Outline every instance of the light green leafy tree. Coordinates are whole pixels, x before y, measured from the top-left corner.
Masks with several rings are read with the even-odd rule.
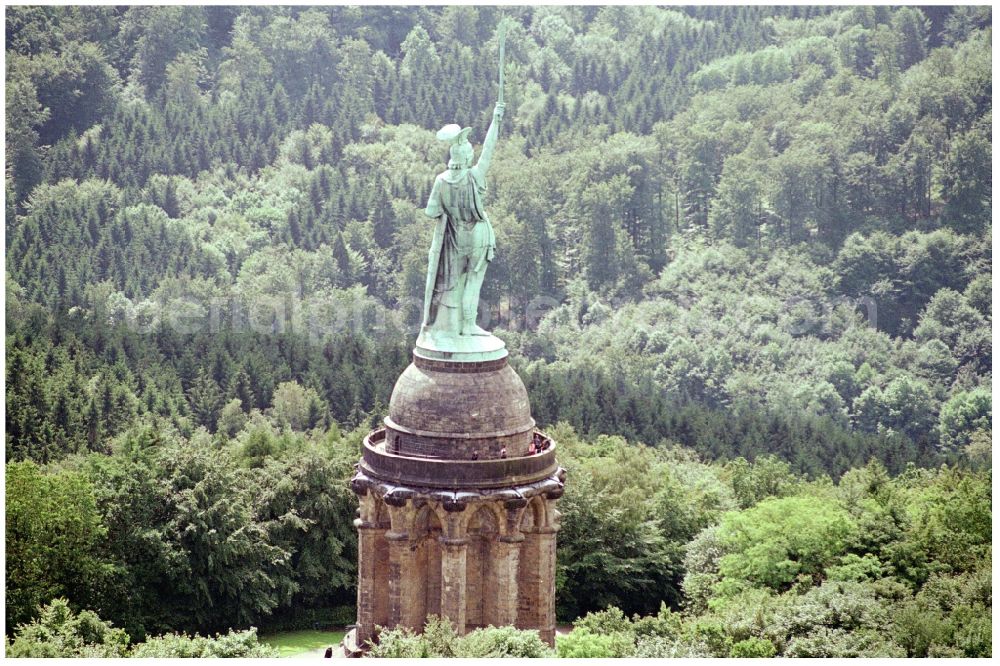
[[[47,473],[31,461],[7,463],[5,474],[6,530],[5,540],[6,566],[6,621],[9,628],[27,622],[37,615],[41,606],[56,597],[66,597],[78,604],[88,602],[110,570],[98,547],[107,532],[96,506],[93,488],[84,475],[70,471]]]
[[[992,427],[992,396],[989,389],[982,387],[970,391],[955,393],[941,408],[938,427],[942,447],[946,450],[957,451],[969,445],[976,431],[990,431]]]
[[[777,590],[785,589],[801,575],[811,576],[820,574],[826,566],[844,551],[857,529],[849,514],[834,503],[811,495],[764,500],[748,510],[726,514],[719,527],[719,540],[726,552],[719,560],[719,569],[722,579],[715,589],[721,593],[748,585],[762,585]]]

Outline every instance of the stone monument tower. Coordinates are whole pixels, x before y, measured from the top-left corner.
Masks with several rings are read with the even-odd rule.
[[[559,517],[554,504],[563,492],[564,471],[557,465],[555,443],[534,428],[525,389],[502,349],[488,360],[441,359],[417,346],[411,363],[396,382],[384,426],[368,434],[351,488],[361,497],[357,525],[359,544],[357,623],[353,642],[360,646],[375,636],[376,626],[390,628],[404,626],[420,631],[428,615],[446,616],[460,633],[489,625],[536,629],[550,645],[554,642],[555,551]]]
[[[363,454],[351,483],[361,500],[357,525],[359,545],[357,625],[344,644],[362,647],[376,635],[376,627],[422,629],[428,615],[446,616],[460,634],[477,627],[510,625],[539,631],[542,640],[554,644],[555,551],[559,517],[554,504],[563,492],[564,471],[556,463],[556,443],[535,428],[525,387],[509,364],[504,343],[477,325],[479,291],[496,243],[483,203],[487,174],[503,114],[502,87],[503,29],[501,25],[501,91],[478,163],[468,139],[469,130],[448,124],[437,135],[450,144],[448,169],[436,178],[425,213],[435,224],[429,259],[422,327],[409,365],[396,382],[383,426],[364,439]]]

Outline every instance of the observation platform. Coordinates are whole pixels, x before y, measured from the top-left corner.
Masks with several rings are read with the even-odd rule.
[[[559,472],[556,456],[556,443],[538,429],[533,432],[534,440],[543,447],[541,453],[503,458],[491,458],[478,460],[446,458],[397,453],[391,450],[386,437],[387,428],[379,428],[365,436],[363,454],[358,468],[366,477],[386,483],[419,488],[436,488],[457,490],[524,486],[548,479]]]

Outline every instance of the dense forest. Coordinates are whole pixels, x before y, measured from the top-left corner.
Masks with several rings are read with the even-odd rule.
[[[556,610],[577,625],[561,656],[985,656],[991,654],[992,91],[990,7],[40,7],[6,9],[6,622],[10,655],[259,654],[254,633],[232,633],[204,646],[183,633],[351,620],[355,587],[354,497],[347,484],[364,433],[378,423],[416,335],[431,228],[419,211],[448,155],[433,135],[444,123],[461,122],[482,142],[497,94],[497,23],[507,15],[506,110],[486,198],[498,246],[483,289],[482,324],[506,341],[540,425],[556,437],[568,475],[560,537]],[[461,650],[491,655],[480,637]]]

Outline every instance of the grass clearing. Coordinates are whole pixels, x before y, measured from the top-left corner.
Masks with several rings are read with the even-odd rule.
[[[345,635],[345,631],[311,630],[296,630],[263,635],[259,638],[263,642],[278,648],[280,657],[292,657],[337,645]]]

